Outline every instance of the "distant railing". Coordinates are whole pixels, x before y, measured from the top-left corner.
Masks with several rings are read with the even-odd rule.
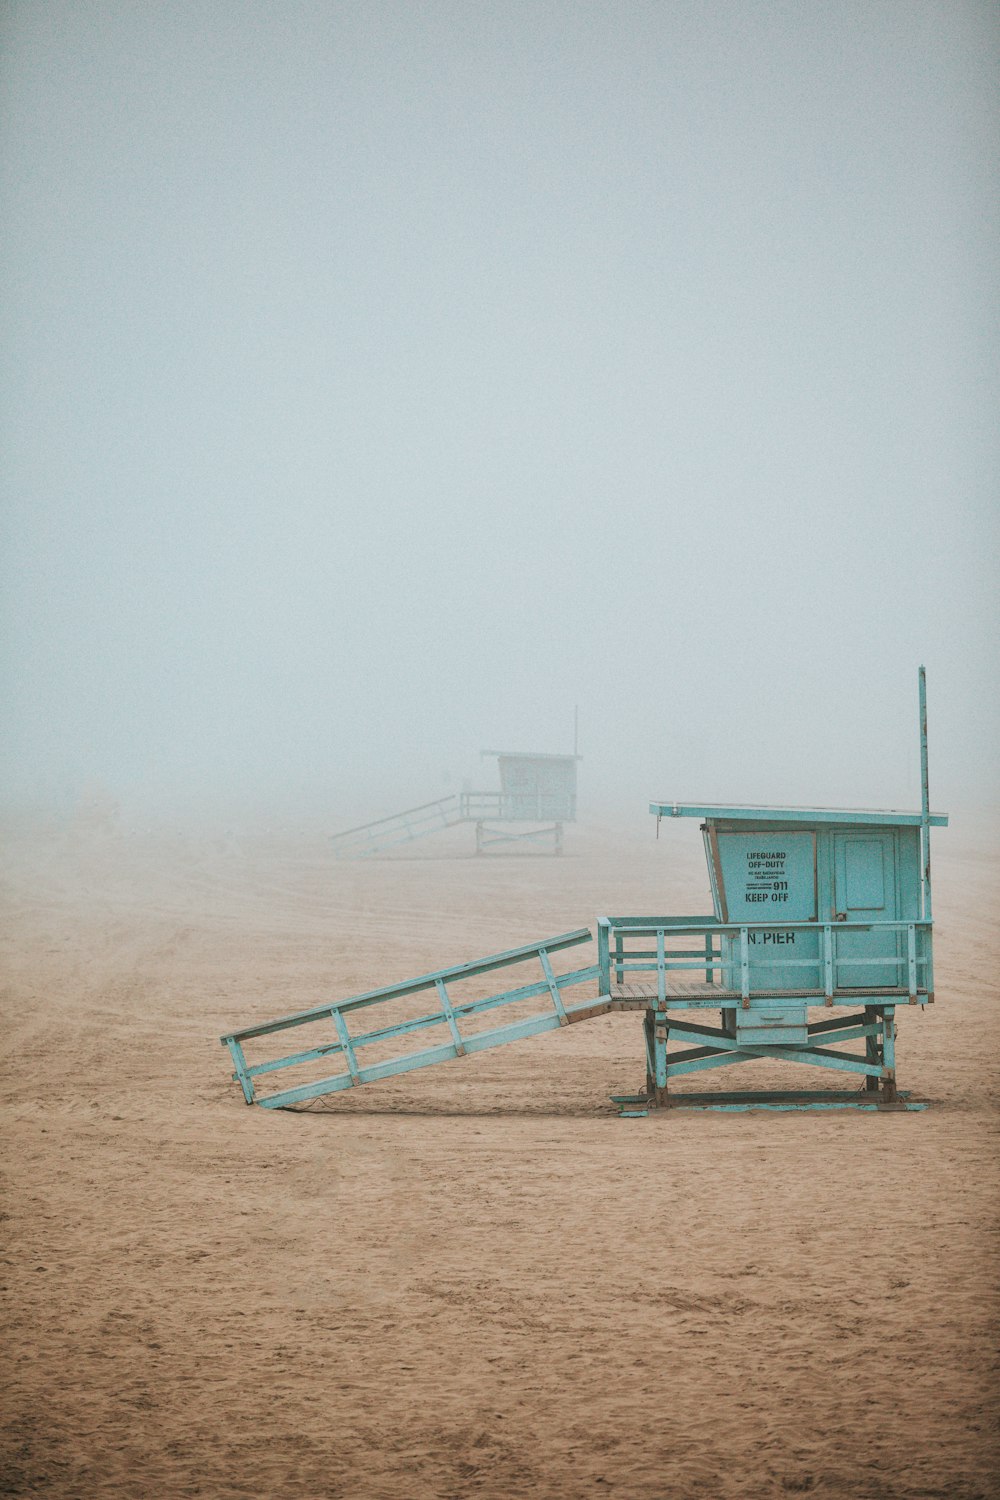
[[[396,843],[406,842],[427,833],[452,826],[464,820],[466,815],[460,811],[459,798],[453,794],[447,797],[416,806],[371,822],[340,831],[330,837],[336,852],[347,850],[354,854],[379,851]]]
[[[576,820],[576,796],[562,793],[485,791],[460,793],[460,813],[463,818],[472,821],[487,819],[506,821],[570,822]]]
[[[612,993],[612,981],[621,988],[627,973],[656,974],[656,998],[661,1007],[668,998],[668,973],[702,971],[707,985],[713,985],[716,972],[732,981],[718,987],[724,993],[737,995],[745,1008],[754,994],[805,994],[833,1003],[838,994],[855,999],[859,994],[906,993],[911,1003],[934,996],[929,921],[746,922],[724,923],[712,917],[602,917],[598,918],[598,961],[602,993]],[[897,953],[840,953],[847,935],[873,932],[895,937]],[[813,934],[818,938],[817,953],[806,957],[791,956],[771,942],[755,943],[758,934],[772,939],[776,932]],[[894,969],[896,985],[852,985],[842,977],[843,969]],[[791,979],[793,969],[812,969],[820,983],[816,986],[797,987],[774,982],[774,971]],[[698,940],[698,948],[668,947],[668,941],[687,938]],[[765,967],[770,972],[765,982],[752,982]],[[906,986],[898,982],[905,971]]]
[[[470,791],[451,795],[340,831],[330,837],[335,854],[356,857],[378,852],[463,822],[558,822],[575,821],[575,796],[546,793],[513,793],[498,791]]]

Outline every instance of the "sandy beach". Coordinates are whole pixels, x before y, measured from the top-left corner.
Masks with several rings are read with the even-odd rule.
[[[217,1039],[222,1031],[587,924],[599,913],[709,909],[699,847],[572,828],[565,858],[472,857],[470,829],[457,829],[391,860],[335,863],[320,827],[313,835],[10,829],[4,877],[5,1399],[1,1492],[58,1497],[285,1497],[289,1500],[463,1500],[463,1496],[738,1500],[794,1494],[862,1500],[973,1500],[998,1495],[997,1252],[1000,863],[976,828],[960,821],[935,839],[937,1004],[899,1013],[898,1078],[932,1105],[913,1115],[665,1114],[619,1121],[608,1095],[643,1084],[641,1017],[621,1014],[335,1096],[301,1112],[247,1109]]]

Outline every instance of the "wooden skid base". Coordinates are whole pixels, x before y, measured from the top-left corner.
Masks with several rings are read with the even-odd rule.
[[[494,827],[481,820],[476,822],[476,855],[483,855],[497,846],[514,845],[542,846],[554,855],[562,855],[564,846],[563,827],[562,823],[516,831],[503,826]]]
[[[710,1110],[736,1112],[755,1110],[782,1111],[844,1109],[891,1113],[924,1111],[929,1107],[927,1101],[911,1100],[909,1093],[901,1090],[894,1101],[885,1101],[872,1094],[823,1090],[770,1093],[748,1091],[672,1094],[657,1105],[654,1097],[646,1095],[615,1095],[611,1100],[619,1106],[619,1115],[624,1118],[642,1116],[653,1110]]]

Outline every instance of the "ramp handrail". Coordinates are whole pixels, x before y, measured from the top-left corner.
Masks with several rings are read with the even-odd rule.
[[[860,990],[905,992],[913,1004],[921,994],[932,997],[933,983],[929,936],[932,924],[929,920],[887,920],[787,921],[777,917],[760,921],[723,922],[714,917],[598,917],[598,956],[602,988],[610,994],[612,970],[620,986],[626,972],[657,973],[657,1000],[662,1004],[666,998],[666,974],[672,971],[704,969],[707,983],[712,984],[715,970],[739,970],[739,985],[732,985],[745,1005],[755,990],[751,982],[751,968],[786,969],[809,968],[822,974],[822,987],[814,992],[830,1003],[837,993],[846,994],[852,987],[841,981],[840,970],[849,967],[906,969],[907,986],[857,986],[851,998]],[[887,956],[837,953],[841,934],[873,931],[898,934],[905,939],[905,952]],[[772,944],[764,943],[752,956],[749,950],[756,933],[772,935],[776,932],[816,933],[820,939],[815,956],[791,957]],[[666,949],[666,938],[701,937],[704,949]],[[627,940],[652,937],[655,948],[627,948]],[[756,988],[758,993],[775,994],[774,982]],[[730,939],[730,952],[723,952],[722,938]]]
[[[564,1002],[563,990],[599,979],[598,964],[558,975],[552,968],[549,954],[593,940],[590,930],[585,928],[374,990],[221,1035],[220,1043],[228,1048],[246,1101],[274,1108],[530,1036],[606,1010],[608,994],[569,1006]],[[255,1064],[248,1064],[242,1049],[244,1041],[323,1020],[332,1020],[338,1037],[305,1051]],[[351,1037],[346,1017],[360,1009],[429,990],[436,991],[439,1009]],[[542,979],[471,1001],[454,1003],[448,993],[449,984],[536,958],[542,966]],[[358,1061],[357,1049],[423,1028],[447,1024],[451,1034],[451,1043],[363,1067]],[[346,1059],[349,1071],[261,1098],[255,1098],[255,1077],[339,1054]],[[553,1009],[494,1030],[461,1036],[458,1020],[496,1007],[547,994]]]
[[[421,802],[415,807],[404,807],[401,813],[391,813],[384,817],[377,817],[369,823],[358,823],[352,828],[344,828],[329,837],[334,847],[347,846],[361,853],[377,853],[382,849],[436,832],[442,828],[452,828],[456,823],[465,822],[456,793],[449,796],[439,796],[432,802]],[[395,839],[392,834],[403,834]]]
[[[399,820],[427,810],[431,808],[442,808],[447,805],[456,802],[456,796],[452,794],[446,797],[433,800],[363,824],[339,831],[331,836],[335,839],[376,828],[382,825],[395,822]]]

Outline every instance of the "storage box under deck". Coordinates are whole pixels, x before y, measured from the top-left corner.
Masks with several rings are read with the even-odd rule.
[[[737,1041],[748,1046],[770,1046],[774,1045],[805,1046],[808,1041],[808,1011],[805,1005],[775,1007],[763,1006],[735,1012]]]

